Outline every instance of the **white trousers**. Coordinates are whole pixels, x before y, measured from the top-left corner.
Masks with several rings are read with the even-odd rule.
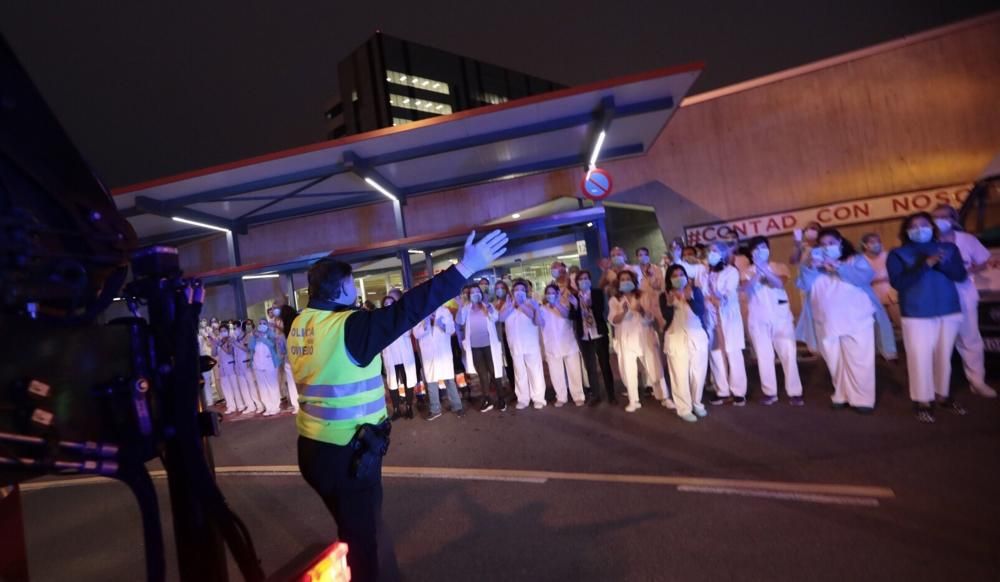
[[[281,394],[278,379],[279,370],[271,369],[255,369],[254,374],[262,403],[262,407],[265,413],[273,414],[280,411],[280,406]]]
[[[279,383],[283,388],[281,393],[287,395],[288,401],[293,413],[297,413],[299,408],[297,387],[292,372],[292,368],[290,362],[286,361],[283,365],[283,373],[279,373]]]
[[[665,336],[666,348],[673,401],[678,415],[690,414],[694,409],[703,410],[702,398],[708,367],[709,354],[707,334],[702,330],[690,330],[680,333],[669,333]]]
[[[245,409],[242,398],[239,393],[239,387],[237,382],[237,378],[235,374],[220,375],[220,382],[221,388],[226,404],[225,414],[230,414]]]
[[[749,320],[748,326],[757,360],[762,392],[767,396],[777,396],[778,392],[775,365],[775,354],[780,359],[785,377],[785,389],[788,397],[798,397],[802,395],[802,386],[797,365],[797,351],[792,320],[790,311],[786,317],[779,317],[774,320]]]
[[[546,387],[542,357],[539,353],[532,354],[512,354],[515,374],[515,388],[518,404],[525,405],[532,403],[539,405],[546,405],[545,392]]]
[[[978,296],[968,296],[964,293],[959,292],[962,311],[962,319],[955,345],[961,357],[965,375],[970,385],[974,388],[981,388],[986,387],[985,377],[984,344],[979,328],[978,315]]]
[[[928,404],[934,401],[935,394],[946,399],[950,392],[951,358],[954,347],[962,322],[962,313],[944,316],[924,318],[902,317],[901,322],[904,346],[906,350],[907,370],[909,378],[909,386],[911,401]]]
[[[203,390],[204,403],[205,407],[213,405],[216,400],[214,386],[213,387],[214,380],[212,371],[210,370],[202,373],[204,383]]]
[[[245,409],[252,409],[256,412],[264,411],[265,407],[260,397],[253,373],[250,369],[245,369],[242,373],[238,372],[236,376],[240,395],[243,401]]]
[[[546,359],[550,377],[558,402],[567,403],[568,396],[567,391],[572,397],[574,402],[584,402],[585,398],[582,383],[582,370],[580,354],[575,353],[564,356],[557,356],[546,353]]]
[[[745,397],[747,392],[747,378],[743,351],[738,349],[733,351],[713,350],[710,355],[710,366],[719,397],[726,397],[730,396]]]
[[[628,394],[630,402],[639,403],[638,390],[640,384],[638,363],[641,363],[645,384],[653,389],[655,398],[661,401],[668,398],[668,388],[664,373],[659,347],[654,338],[637,345],[624,346],[620,344],[618,353],[619,361],[619,369]],[[650,334],[651,339],[656,337]]]
[[[828,337],[822,335],[818,338],[819,348],[830,372],[834,389],[832,400],[835,404],[848,404],[853,407],[874,408],[876,399],[875,336],[874,322],[848,335]]]

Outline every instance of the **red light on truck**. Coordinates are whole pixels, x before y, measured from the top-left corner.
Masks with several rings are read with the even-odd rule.
[[[348,545],[337,542],[322,553],[315,563],[299,578],[299,582],[347,582],[351,580],[350,570],[347,564]]]

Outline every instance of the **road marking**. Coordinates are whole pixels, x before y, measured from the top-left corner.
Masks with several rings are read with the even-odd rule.
[[[400,478],[449,479],[516,482],[543,484],[551,480],[579,481],[588,482],[672,486],[707,492],[748,492],[760,494],[786,494],[790,500],[796,496],[823,496],[846,498],[892,499],[896,496],[893,490],[885,487],[858,485],[748,480],[678,476],[639,475],[495,469],[384,466],[382,476]],[[299,468],[295,465],[252,465],[219,467],[215,471],[219,477],[242,476],[299,476]],[[108,483],[113,481],[104,477],[85,477],[81,478],[36,482],[23,484],[21,488],[25,492],[44,489]],[[155,470],[149,472],[154,479],[166,478],[165,471]]]
[[[771,499],[788,500],[837,505],[850,505],[868,507],[876,507],[880,505],[878,499],[867,497],[850,497],[815,494],[809,494],[756,490],[748,490],[718,487],[701,487],[681,485],[677,487],[678,491],[685,492],[707,493],[765,498]]]

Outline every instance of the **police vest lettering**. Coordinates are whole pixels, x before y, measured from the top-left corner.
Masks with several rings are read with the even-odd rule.
[[[295,381],[299,388],[300,410],[295,421],[299,434],[311,439],[338,445],[347,445],[361,424],[377,424],[386,417],[383,381],[381,375],[382,362],[380,355],[363,367],[352,362],[347,349],[344,335],[346,321],[353,311],[334,312],[307,308],[295,320],[288,338],[288,353]]]

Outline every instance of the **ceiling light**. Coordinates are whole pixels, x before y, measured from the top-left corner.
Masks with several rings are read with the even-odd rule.
[[[400,75],[399,80],[402,81],[406,81],[407,77],[406,75]]]
[[[222,232],[231,233],[230,229],[209,224],[199,222],[175,216],[172,220],[183,223],[201,227]]]
[[[589,165],[592,169],[594,167],[598,158],[604,141],[606,137],[606,133],[603,129],[599,135],[597,139],[593,150],[590,159]]]
[[[556,258],[561,260],[568,259],[574,259],[579,258],[580,254],[570,254],[572,255],[567,255],[557,256]]]
[[[409,248],[408,253],[413,254],[424,254],[424,252],[419,250],[411,249],[410,250]]]
[[[398,198],[381,185],[371,178],[369,177],[364,177],[365,182],[381,193],[389,198],[394,201],[398,201]]]
[[[518,213],[514,213],[513,215],[512,213],[512,218],[514,219],[518,219],[522,216]]]
[[[268,279],[278,278],[281,276],[277,273],[266,273],[268,274],[251,275],[247,275],[242,277],[243,280]]]
[[[593,223],[592,222],[588,222],[586,226],[589,227],[593,227]]]

